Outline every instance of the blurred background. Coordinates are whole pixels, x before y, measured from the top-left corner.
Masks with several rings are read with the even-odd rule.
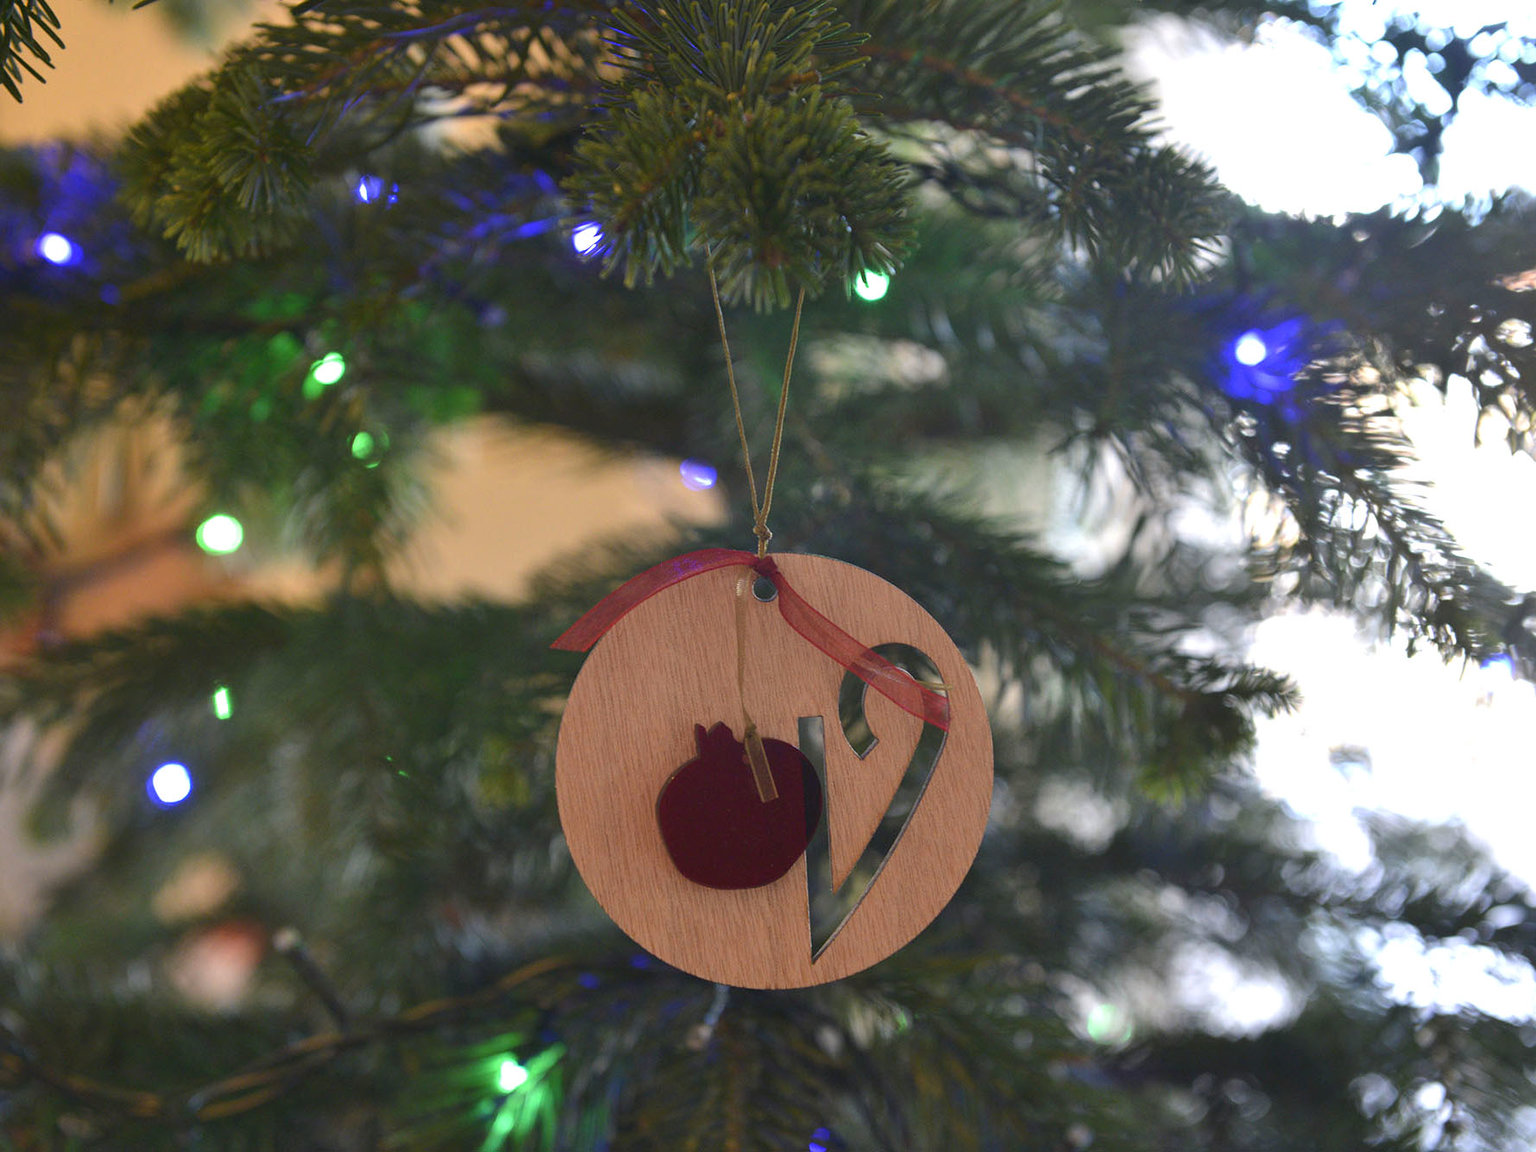
[[[1275,602],[1261,621],[1233,624],[1234,656],[1291,677],[1302,697],[1294,711],[1259,717],[1245,770],[1282,830],[1273,899],[1374,909],[1305,929],[1336,939],[1328,979],[1360,984],[1428,1065],[1356,1073],[1339,1091],[1384,1146],[1536,1148],[1530,1049],[1536,1042],[1536,978],[1531,945],[1489,947],[1491,934],[1529,932],[1527,886],[1536,881],[1528,786],[1536,691],[1511,653],[1444,659],[1364,626],[1358,613]],[[1418,4],[1332,0],[1222,16],[1185,4],[1113,25],[1126,70],[1154,95],[1160,135],[1207,161],[1228,189],[1257,211],[1341,226],[1358,216],[1452,213],[1475,223],[1536,184],[1536,110],[1522,94],[1536,59],[1536,10],[1479,0]],[[390,588],[419,604],[518,603],[547,590],[540,573],[613,540],[648,547],[741,523],[739,461],[725,452],[687,457],[485,415],[446,423],[417,448],[429,507],[387,561]],[[0,671],[64,641],[89,641],[167,614],[253,599],[296,606],[324,603],[338,576],[291,547],[277,522],[220,506],[187,480],[181,435],[173,424],[142,413],[70,443],[43,489],[57,537],[32,577],[47,593],[0,634]],[[1154,1032],[1257,1044],[1318,1010],[1318,984],[1227,945],[1256,929],[1237,878],[1246,857],[1208,858],[1210,893],[1147,882],[1148,913],[1195,926],[1181,937],[1159,937],[1156,964],[1116,966],[1121,908],[1050,982],[1061,1019],[1113,1070],[1085,1073],[1125,1084],[1167,1069],[1114,1063]],[[0,103],[0,144],[14,148],[116,138],[161,100],[216,63],[221,50],[278,6],[165,0],[142,11],[83,0],[56,0],[69,45],[23,103]],[[1396,412],[1419,457],[1401,476],[1486,571],[1516,590],[1536,588],[1536,538],[1510,510],[1536,508],[1536,460],[1499,444],[1505,433],[1468,380],[1408,384]],[[1084,582],[1112,575],[1145,512],[1134,476],[1088,450],[1061,452],[1045,433],[1036,440],[934,450],[923,464],[946,482],[972,487],[993,520],[1032,537]],[[259,1006],[275,926],[243,906],[246,867],[206,834],[157,871],[148,908],[176,936],[164,972],[186,1002],[218,1015]],[[53,730],[18,721],[0,738],[0,937],[18,949],[43,929],[52,898],[111,855],[115,838],[86,798],[45,838],[33,835]],[[1057,773],[1005,801],[1072,859],[1118,866],[1127,840],[1177,854],[1180,818],[1092,773]],[[1188,1147],[1309,1147],[1283,1125],[1252,1141],[1268,1108],[1296,1108],[1234,1063],[1231,1077],[1190,1075],[1185,1095]],[[1273,508],[1237,481],[1228,500],[1175,500],[1169,514],[1179,538],[1236,567]],[[1507,1028],[1524,1054],[1499,1061],[1497,1141],[1464,1118],[1451,1036],[1488,1020]],[[1437,898],[1482,926],[1433,935],[1391,912]],[[1049,864],[1023,858],[1005,865],[1022,916],[1044,900]],[[148,781],[157,806],[197,803],[198,764]],[[809,352],[817,376],[858,378],[857,347]],[[434,125],[444,146],[472,148],[488,138],[482,121]],[[1091,1117],[1050,1147],[1123,1146]],[[458,937],[518,935],[449,908]],[[365,174],[351,183],[360,204],[392,195],[389,183]],[[1237,800],[1218,791],[1204,825],[1239,822]],[[349,363],[317,353],[309,379],[342,378]],[[835,1125],[817,1129],[796,1147],[834,1147]],[[931,369],[915,345],[903,370],[920,382]],[[530,939],[546,927],[531,906],[517,906]],[[1223,1109],[1233,1120],[1218,1139],[1206,1119]],[[1294,1052],[1254,1059],[1257,1069],[1300,1059]],[[208,702],[215,716],[240,705],[226,693]],[[360,461],[376,450],[373,437],[350,445]],[[576,257],[581,233],[560,240]]]

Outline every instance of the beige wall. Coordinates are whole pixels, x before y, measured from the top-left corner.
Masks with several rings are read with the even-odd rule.
[[[52,53],[55,68],[41,70],[48,79],[43,85],[29,78],[23,83],[23,101],[19,105],[6,93],[0,93],[0,140],[10,143],[35,142],[63,136],[78,137],[93,133],[118,134],[154,103],[216,62],[218,45],[190,43],[174,33],[166,16],[152,5],[135,11],[130,0],[50,0],[59,19],[66,48]],[[222,41],[239,35],[251,17],[271,18],[279,8],[270,0],[262,5],[249,4],[245,20],[232,13],[219,22],[214,36]]]

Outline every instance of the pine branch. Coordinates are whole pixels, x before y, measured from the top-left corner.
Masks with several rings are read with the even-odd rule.
[[[626,284],[669,274],[701,252],[713,253],[725,297],[748,300],[758,309],[788,304],[793,287],[815,294],[867,272],[891,272],[907,242],[902,169],[862,130],[839,77],[853,61],[847,27],[832,22],[825,2],[789,8],[776,0],[752,0],[745,4],[694,0],[688,7],[618,12],[614,46],[622,71],[603,96],[609,117],[584,136],[567,186],[578,206],[604,229],[598,249],[606,271],[622,270]]]
[[[1148,125],[1149,101],[1114,69],[1109,52],[1086,45],[1061,16],[1059,3],[1000,0],[933,0],[917,5],[888,0],[860,0],[843,6],[855,28],[871,37],[860,50],[870,59],[865,82],[882,96],[880,111],[890,121],[933,121],[1026,153],[1025,175],[1039,189],[1035,197],[1065,240],[1122,261],[1124,274],[1190,282],[1208,258],[1225,217],[1210,169],[1170,149],[1152,146]],[[989,165],[984,154],[968,164],[982,176]]]
[[[1125,585],[1127,571],[1093,583],[1074,576],[1017,537],[943,497],[865,483],[850,486],[847,507],[822,507],[797,523],[785,522],[774,530],[787,547],[816,553],[831,551],[896,583],[932,612],[971,657],[995,665],[1005,682],[1023,689],[1023,725],[1063,716],[1111,743],[1151,788],[1172,796],[1200,788],[1251,746],[1254,713],[1286,711],[1297,703],[1294,688],[1282,677],[1244,665],[1178,655],[1169,638],[1200,626],[1188,589],[1170,589],[1153,597]]]
[[[1536,453],[1536,338],[1536,246],[1531,240],[1532,206],[1524,198],[1503,199],[1475,224],[1463,214],[1447,210],[1425,218],[1400,219],[1384,212],[1351,218],[1340,228],[1324,228],[1314,223],[1247,214],[1235,230],[1238,274],[1263,266],[1278,295],[1345,322],[1363,341],[1359,350],[1388,385],[1424,380],[1445,392],[1454,381],[1471,388],[1484,417],[1473,433],[1482,440],[1486,428],[1502,433],[1509,450]]]
[[[1482,659],[1506,649],[1522,661],[1536,658],[1536,639],[1509,626],[1521,597],[1479,569],[1464,554],[1443,524],[1404,494],[1397,473],[1411,458],[1412,448],[1391,419],[1376,383],[1362,383],[1357,362],[1347,357],[1335,363],[1318,362],[1297,377],[1297,417],[1251,405],[1235,443],[1253,463],[1268,488],[1280,498],[1300,531],[1297,541],[1274,552],[1277,569],[1305,572],[1308,593],[1355,609],[1390,633],[1401,629],[1414,644],[1427,641],[1447,657]]]
[[[60,23],[46,0],[10,0],[0,12],[0,82],[18,103],[22,100],[20,83],[29,75],[40,83],[46,80],[36,65],[51,68],[53,63],[47,43],[60,50],[65,46],[59,35]]]
[[[590,103],[584,92],[594,84],[595,51],[582,27],[604,5],[551,8],[535,2],[487,9],[429,2],[404,6],[380,1],[333,12],[323,7],[297,12],[292,25],[261,25],[250,43],[234,51],[218,72],[170,97],[130,134],[124,156],[125,194],[140,224],[170,238],[193,261],[268,254],[292,243],[309,216],[317,179],[340,176],[345,167],[429,120],[472,115],[501,117],[521,125],[528,138],[547,140],[578,122]]]
[[[414,1033],[428,1031],[527,994],[524,987],[572,966],[571,959],[555,955],[517,968],[483,989],[459,997],[443,998],[413,1006],[391,1016],[369,1020],[344,1031],[321,1032],[285,1044],[239,1071],[174,1094],[128,1089],[57,1068],[40,1058],[28,1040],[0,1023],[0,1082],[11,1092],[36,1086],[96,1113],[185,1128],[223,1121],[269,1105],[305,1082],[324,1075],[338,1060],[359,1049],[382,1048]]]

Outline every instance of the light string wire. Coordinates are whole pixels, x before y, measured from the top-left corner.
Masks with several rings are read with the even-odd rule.
[[[316,1034],[289,1044],[238,1073],[220,1079],[188,1093],[173,1095],[127,1089],[52,1068],[37,1059],[14,1032],[0,1021],[0,1090],[13,1091],[33,1081],[90,1108],[143,1120],[178,1123],[203,1123],[246,1113],[292,1090],[349,1051],[387,1044],[404,1034],[428,1030],[494,1003],[525,984],[574,964],[570,956],[551,956],[518,968],[486,987],[466,995],[430,1000],[391,1017],[374,1019],[349,1028]]]

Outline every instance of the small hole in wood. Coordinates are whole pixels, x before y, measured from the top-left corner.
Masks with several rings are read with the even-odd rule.
[[[760,602],[769,603],[776,599],[778,592],[772,581],[765,577],[759,576],[754,581],[752,588],[753,595]]]

